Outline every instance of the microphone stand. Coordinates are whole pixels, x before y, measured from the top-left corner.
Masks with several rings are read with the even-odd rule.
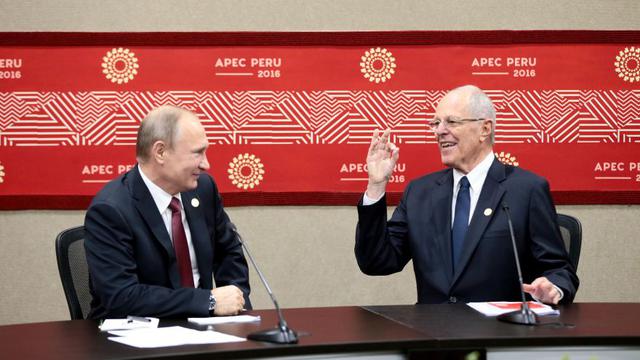
[[[230,226],[246,253],[248,257],[276,308],[278,320],[278,326],[272,329],[268,329],[255,332],[248,334],[247,339],[280,344],[293,344],[298,343],[298,337],[296,332],[288,327],[277,301],[265,278],[253,258],[247,246],[238,232],[234,224],[231,223]]]
[[[506,202],[503,202],[502,206],[506,214],[508,222],[511,240],[513,246],[514,256],[516,263],[522,301],[520,310],[506,313],[498,316],[497,319],[500,321],[525,325],[536,325],[540,323],[535,313],[530,309],[526,300],[523,288],[523,280],[522,275],[513,227],[512,221],[509,208]]]

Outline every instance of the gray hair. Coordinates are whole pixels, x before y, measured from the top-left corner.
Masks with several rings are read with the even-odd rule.
[[[178,131],[178,122],[185,114],[189,114],[188,111],[175,106],[165,105],[152,110],[142,121],[138,131],[136,146],[136,155],[138,162],[144,163],[149,160],[151,148],[156,141],[163,141],[171,150]]]
[[[493,124],[491,135],[491,144],[495,143],[496,113],[495,108],[490,98],[478,87],[471,85],[464,85],[451,91],[458,91],[469,94],[469,99],[468,108],[470,115],[475,118],[491,119]]]

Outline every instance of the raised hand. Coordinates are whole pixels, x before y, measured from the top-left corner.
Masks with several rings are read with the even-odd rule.
[[[389,141],[390,129],[385,130],[381,135],[379,130],[375,128],[371,141],[367,156],[368,177],[369,181],[366,193],[369,198],[376,199],[380,198],[385,191],[388,182],[399,156],[399,148]]]

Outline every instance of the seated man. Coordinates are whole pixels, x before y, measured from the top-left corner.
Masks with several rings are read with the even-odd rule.
[[[571,265],[560,235],[555,208],[545,179],[519,168],[503,164],[495,158],[493,151],[495,132],[495,110],[490,99],[476,86],[463,86],[448,93],[437,106],[435,117],[428,125],[435,135],[443,164],[449,168],[413,180],[406,188],[401,201],[391,219],[387,221],[385,194],[386,185],[399,156],[399,149],[389,141],[389,129],[381,134],[375,130],[367,157],[369,184],[358,209],[359,220],[356,232],[355,253],[360,270],[369,275],[385,275],[400,271],[412,259],[417,284],[418,303],[432,303],[506,300],[515,301],[521,300],[520,289],[504,204],[508,204],[512,214],[517,246],[525,283],[524,290],[540,301],[551,304],[572,302],[579,284],[575,269]]]
[[[150,112],[142,122],[138,132],[136,151],[138,164],[131,170],[108,183],[94,198],[86,214],[85,223],[86,233],[85,246],[91,281],[92,300],[89,318],[117,318],[129,315],[164,317],[181,317],[237,314],[244,308],[250,308],[248,269],[240,244],[230,226],[230,220],[224,210],[215,182],[206,172],[209,168],[206,153],[208,143],[203,126],[192,112],[170,106],[163,106]]]

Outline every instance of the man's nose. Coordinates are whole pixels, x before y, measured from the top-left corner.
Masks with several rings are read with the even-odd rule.
[[[446,126],[444,122],[440,122],[442,123],[439,123],[434,132],[438,136],[445,134],[449,131],[448,127]]]
[[[200,168],[204,170],[208,170],[210,167],[210,165],[206,156],[205,156],[200,164]]]

